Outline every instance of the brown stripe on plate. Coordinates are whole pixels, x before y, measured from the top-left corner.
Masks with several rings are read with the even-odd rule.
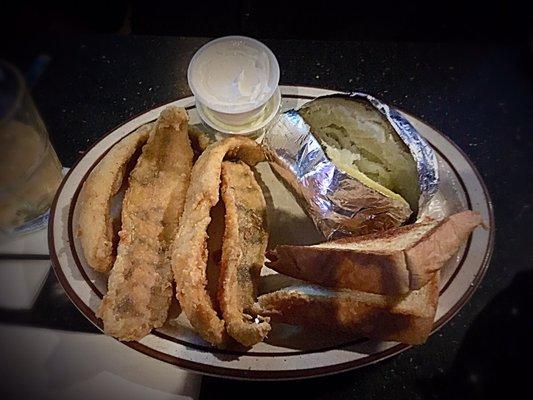
[[[408,345],[399,344],[381,352],[372,354],[362,358],[344,363],[331,366],[289,371],[283,370],[254,371],[211,366],[182,359],[157,351],[138,342],[122,342],[130,347],[162,361],[176,365],[183,368],[201,372],[209,375],[224,376],[242,379],[294,379],[331,374],[356,368],[376,362],[396,354],[409,348]],[[430,125],[425,124],[438,133],[462,155],[474,172],[482,187],[489,215],[489,242],[480,268],[476,273],[468,289],[449,311],[435,322],[432,334],[441,327],[460,310],[472,295],[483,277],[489,264],[494,243],[494,218],[492,204],[486,187],[477,170],[470,160],[460,148],[444,134]],[[80,161],[82,157],[81,155],[67,174],[60,186],[53,201],[51,209],[48,234],[51,260],[54,271],[69,297],[80,311],[96,326],[102,330],[101,323],[94,315],[91,309],[79,298],[70,285],[61,268],[55,249],[53,230],[53,223],[59,195],[67,179]],[[471,205],[468,191],[461,177],[447,158],[443,157],[453,169],[461,184],[467,198],[468,204]],[[284,95],[285,98],[308,99],[313,99],[315,96],[293,95]],[[441,295],[460,270],[456,267],[456,270],[441,292]],[[123,123],[100,138],[89,150],[112,132],[125,124]],[[461,261],[461,267],[470,248],[470,239]],[[70,214],[67,229],[72,230],[71,216]],[[86,281],[90,282],[84,270],[82,275]],[[208,347],[206,351],[213,352],[215,349]],[[276,353],[267,353],[269,357],[273,357]],[[70,209],[76,203],[71,200]],[[191,347],[191,343],[185,342],[185,346]],[[249,353],[239,353],[239,355],[252,355]],[[439,154],[443,156],[437,148],[433,147]],[[342,344],[334,349],[343,348]],[[406,114],[418,120],[410,114],[402,111]],[[293,356],[298,354],[291,353],[287,355]],[[195,108],[189,105],[188,110]],[[77,264],[81,264],[78,257]]]
[[[136,131],[141,125],[139,125],[118,140],[98,157],[88,169],[80,181],[71,200],[68,216],[68,233],[71,249],[77,268],[84,279],[98,297],[102,299],[103,295],[98,289],[88,276],[86,271],[80,260],[75,244],[73,232],[73,216],[80,192],[83,185],[90,174],[95,167],[110,150],[114,146],[126,137]],[[350,347],[368,341],[367,339],[357,339],[345,342],[341,342],[336,345],[305,350],[289,352],[265,352],[249,351],[245,353],[250,356],[267,357],[277,357],[299,355],[321,352],[341,348]],[[189,342],[167,335],[156,329],[151,333],[161,338],[181,345],[190,347],[197,350],[230,355],[242,355],[243,351],[235,351],[224,349],[219,349],[208,344],[204,345]],[[451,277],[440,291],[439,295],[443,294],[453,279],[461,269],[470,247],[470,238],[460,261],[456,267]],[[461,176],[457,172],[449,160],[444,154],[437,150],[438,153],[453,170],[455,175],[459,181],[467,199],[467,203],[471,209],[471,203],[469,195]],[[154,122],[156,118],[143,124]]]
[[[77,268],[83,278],[90,287],[93,292],[102,300],[104,294],[100,291],[89,277],[81,261],[76,247],[74,238],[73,217],[80,192],[87,178],[98,163],[102,160],[112,147],[137,130],[140,126],[128,133],[118,140],[98,157],[88,169],[80,181],[70,202],[67,225],[69,241],[69,245]],[[268,357],[294,356],[295,355],[327,351],[342,346],[351,346],[368,341],[368,339],[362,338],[345,342],[337,345],[307,350],[288,352],[261,352],[247,351],[246,354],[251,356]],[[229,355],[242,355],[244,351],[236,351],[225,349],[218,349],[208,344],[204,345],[189,342],[167,335],[156,329],[153,329],[152,334],[166,340],[201,351]],[[102,321],[98,319],[98,328],[103,331]],[[142,124],[152,123],[155,119]]]

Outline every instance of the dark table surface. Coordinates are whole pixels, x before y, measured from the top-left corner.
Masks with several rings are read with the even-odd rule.
[[[526,384],[526,369],[516,367],[531,358],[533,271],[529,251],[532,216],[533,71],[531,50],[525,45],[438,44],[271,41],[265,39],[278,58],[281,70],[281,84],[316,86],[326,88],[368,92],[408,111],[447,134],[467,153],[479,170],[491,194],[496,216],[496,243],[491,264],[481,285],[462,311],[425,344],[375,365],[329,377],[289,382],[239,382],[207,377],[203,380],[201,399],[223,398],[243,393],[259,398],[294,393],[300,398],[323,399],[349,398],[366,399],[468,398],[481,397]],[[126,120],[153,107],[190,94],[186,78],[187,64],[195,50],[207,40],[191,38],[116,36],[45,37],[26,41],[4,51],[24,71],[40,53],[49,55],[51,60],[32,93],[46,123],[53,143],[64,165],[69,166],[98,138]],[[63,329],[95,330],[64,297],[51,296],[49,288],[58,285],[51,274],[34,310],[29,313],[0,312],[0,319],[23,324],[47,325]]]

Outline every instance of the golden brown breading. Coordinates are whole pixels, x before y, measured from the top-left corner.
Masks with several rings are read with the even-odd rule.
[[[208,146],[216,141],[215,137],[213,135],[201,130],[196,126],[189,126],[188,131],[189,137],[194,154],[196,159]]]
[[[266,224],[266,203],[262,192],[249,166],[241,162],[222,162],[222,176],[221,194],[225,207],[225,228],[222,249],[218,298],[223,317],[229,334],[236,340],[245,346],[251,346],[263,340],[270,330],[269,320],[258,316],[256,321],[249,313],[256,299],[258,281],[264,261],[264,256],[268,241],[268,236]]]
[[[193,326],[204,339],[218,346],[222,346],[227,338],[223,320],[217,315],[206,289],[206,270],[207,250],[206,245],[207,235],[206,231],[210,221],[210,209],[219,201],[219,190],[222,160],[226,156],[240,159],[253,166],[265,158],[259,145],[251,139],[240,137],[230,137],[209,146],[200,156],[193,168],[191,176],[191,184],[187,193],[183,217],[180,221],[178,232],[173,242],[171,251],[172,257],[172,267],[176,284],[176,293],[183,310]]]
[[[172,275],[169,263],[165,261],[165,252],[168,244],[164,237],[170,237],[183,208],[185,192],[189,183],[193,156],[187,132],[188,117],[184,108],[168,107],[161,114],[156,123],[153,133],[145,146],[129,179],[129,185],[124,198],[122,212],[122,227],[116,260],[108,280],[108,289],[97,315],[103,319],[105,333],[123,340],[137,340],[149,333],[152,328],[161,326],[165,322],[172,294]]]
[[[153,124],[148,124],[139,128],[133,133],[115,144],[107,154],[98,164],[90,174],[83,186],[79,200],[79,228],[78,233],[83,251],[88,264],[94,269],[100,272],[108,272],[113,265],[115,256],[116,234],[110,212],[110,200],[119,190],[123,182],[127,166],[129,162],[137,150],[147,142]]]

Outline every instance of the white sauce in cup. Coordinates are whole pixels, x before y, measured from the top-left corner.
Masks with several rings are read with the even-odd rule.
[[[191,90],[195,96],[198,108],[203,110],[202,117],[207,124],[214,128],[226,133],[249,133],[271,119],[277,111],[274,103],[279,103],[278,98],[279,66],[273,53],[264,45],[258,41],[247,37],[237,36],[228,36],[211,41],[198,50],[191,61],[188,71],[188,80]]]

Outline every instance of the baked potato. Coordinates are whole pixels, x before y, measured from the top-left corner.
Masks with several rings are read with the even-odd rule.
[[[319,229],[329,238],[346,235],[379,232],[401,225],[418,212],[422,193],[425,200],[435,191],[438,178],[435,157],[430,147],[401,115],[372,97],[364,94],[323,96],[307,103],[297,111],[292,110],[282,114],[266,133],[263,142],[273,169],[296,193]]]

